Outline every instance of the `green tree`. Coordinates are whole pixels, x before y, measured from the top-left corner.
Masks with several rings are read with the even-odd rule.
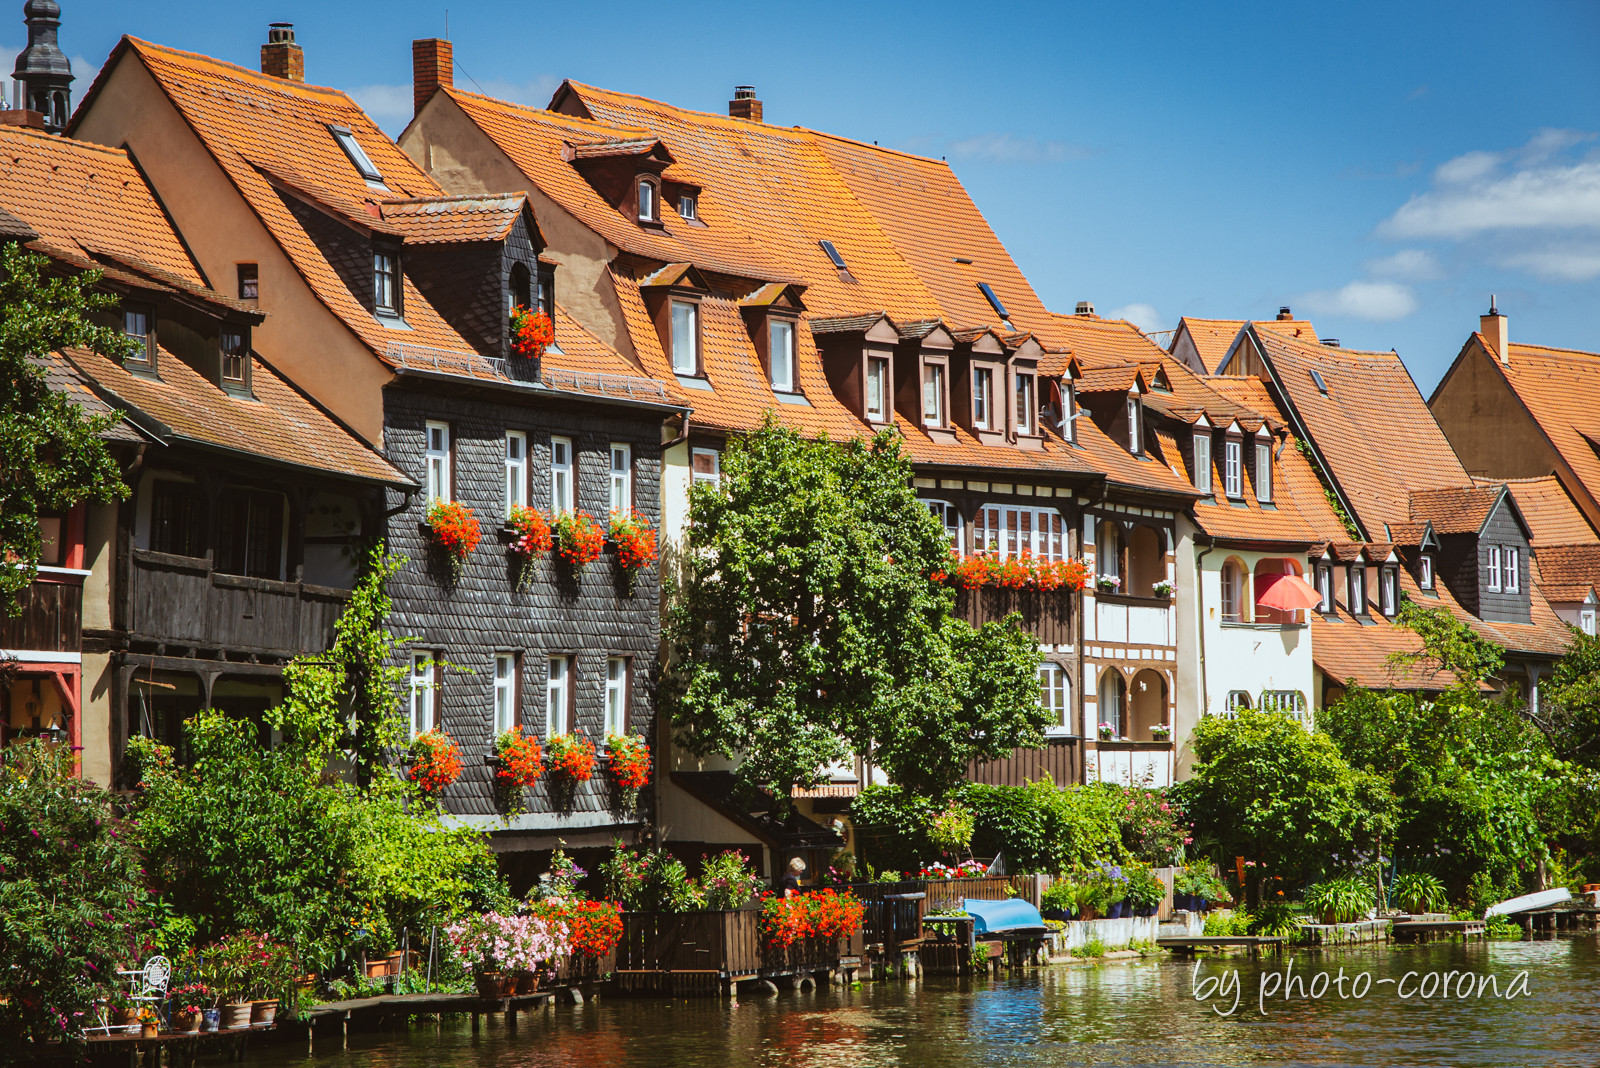
[[[1332,855],[1384,843],[1391,825],[1390,800],[1382,778],[1351,768],[1327,734],[1309,732],[1297,722],[1281,714],[1244,711],[1234,721],[1210,716],[1201,720],[1192,739],[1196,762],[1190,778],[1171,790],[1193,822],[1195,840],[1211,843],[1226,868],[1237,855],[1266,865],[1271,872],[1295,882],[1318,874]]]
[[[34,580],[43,549],[38,521],[41,512],[61,511],[87,500],[110,502],[128,493],[101,435],[118,420],[115,415],[88,416],[65,395],[49,389],[42,357],[63,348],[84,348],[121,360],[131,349],[131,341],[119,332],[93,322],[96,314],[115,306],[115,297],[94,290],[102,275],[96,270],[62,278],[49,276],[49,259],[9,242],[0,248],[0,559],[19,565],[0,567],[0,603],[11,615],[20,611],[20,595]]]
[[[111,794],[74,775],[71,751],[30,740],[8,747],[0,758],[0,1062],[27,1055],[18,1040],[44,1041],[68,1038],[92,1022],[93,1003],[114,989],[119,962],[140,957],[149,927],[144,915],[145,890],[132,828],[116,814]]]
[[[1600,771],[1600,638],[1573,629],[1568,651],[1557,663],[1552,677],[1542,688],[1541,713],[1537,720],[1549,738],[1556,755]]]
[[[854,752],[868,753],[897,783],[937,797],[963,778],[968,761],[1006,756],[1018,746],[1042,744],[1045,719],[1037,693],[1038,644],[1013,622],[974,629],[952,617],[953,593],[933,577],[949,560],[947,535],[912,491],[910,464],[894,431],[844,443],[806,440],[769,416],[762,428],[725,451],[721,486],[696,485],[692,493],[685,585],[668,621],[675,667],[662,690],[682,744],[694,753],[737,757],[742,781],[786,799],[791,787],[813,783],[821,768]]]
[[[1421,640],[1422,648],[1416,651],[1391,653],[1390,663],[1416,675],[1419,668],[1427,668],[1431,674],[1447,672],[1454,677],[1453,688],[1476,692],[1482,683],[1496,676],[1504,665],[1504,649],[1480,636],[1447,609],[1422,607],[1407,597],[1402,602],[1396,623],[1415,632]]]

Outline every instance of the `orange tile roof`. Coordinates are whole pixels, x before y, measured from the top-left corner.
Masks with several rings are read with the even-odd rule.
[[[1541,477],[1503,480],[1475,479],[1480,485],[1503,481],[1511,493],[1533,533],[1531,543],[1537,551],[1541,546],[1600,542],[1600,538],[1579,509],[1558,478],[1554,474]]]
[[[319,299],[382,359],[396,336],[357,300],[283,199],[267,172],[283,177],[302,192],[349,216],[365,204],[443,195],[441,190],[342,91],[282,79],[215,59],[124,37],[79,109],[82,113],[119,58],[131,53],[145,67],[283,249]],[[406,326],[404,344],[466,353],[472,348],[405,278],[403,298]],[[329,131],[329,125],[345,126],[383,177],[384,189],[369,187]]]
[[[252,358],[251,383],[255,399],[230,395],[194,371],[178,357],[162,349],[157,357],[158,378],[131,372],[112,360],[81,349],[63,354],[111,406],[133,410],[135,421],[159,434],[247,456],[258,456],[340,477],[410,486],[409,480],[298,392],[258,357]]]
[[[1511,359],[1504,363],[1490,356],[1486,363],[1501,374],[1566,464],[1572,469],[1591,498],[1600,502],[1600,403],[1600,353],[1514,343],[1510,345]],[[1492,352],[1480,334],[1473,338],[1487,352]]]
[[[205,282],[143,178],[124,151],[14,126],[0,126],[0,208],[22,221],[50,248],[91,260],[103,255],[132,266],[160,271],[174,281],[209,293]]]
[[[1396,352],[1351,351],[1298,340],[1281,331],[1260,328],[1256,334],[1280,384],[1354,510],[1356,519],[1371,537],[1381,532],[1385,524],[1411,521],[1410,501],[1413,491],[1468,486],[1472,483]],[[1311,375],[1316,369],[1329,391],[1322,394]]]
[[[1600,586],[1600,544],[1590,544],[1541,547],[1535,554],[1542,583],[1557,585],[1586,584]]]
[[[1186,331],[1208,372],[1216,372],[1246,321],[1205,319],[1186,316],[1181,318],[1173,339],[1174,345],[1180,333]],[[1266,320],[1253,322],[1259,328],[1273,329],[1301,339],[1316,342],[1317,336],[1311,322],[1303,320]]]
[[[1411,519],[1417,522],[1430,521],[1438,534],[1479,533],[1505,492],[1501,485],[1456,487],[1447,489],[1413,491],[1411,498]]]
[[[393,226],[408,240],[426,243],[495,242],[503,240],[527,206],[526,194],[506,195],[436,197],[386,201],[379,205],[383,221]]]

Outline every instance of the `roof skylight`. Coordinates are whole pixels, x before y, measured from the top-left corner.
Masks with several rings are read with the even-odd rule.
[[[832,262],[834,266],[840,270],[849,270],[843,258],[831,240],[820,240],[819,245]]]
[[[1326,396],[1329,391],[1326,383],[1319,371],[1314,369],[1309,369],[1309,373],[1319,391]]]
[[[1002,320],[1009,320],[1010,316],[1004,305],[988,283],[979,281],[978,286],[989,303]]]
[[[333,137],[350,160],[363,179],[370,182],[383,183],[383,177],[354,137],[352,131],[346,127],[330,124],[328,128]]]

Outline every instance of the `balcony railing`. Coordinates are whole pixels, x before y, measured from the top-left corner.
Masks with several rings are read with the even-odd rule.
[[[1066,589],[1044,590],[986,587],[957,591],[955,614],[974,626],[1003,619],[1012,612],[1020,612],[1025,627],[1044,644],[1069,644],[1074,641],[1073,606],[1078,594]]]
[[[81,646],[82,605],[81,574],[42,568],[39,577],[20,594],[21,612],[13,616],[0,609],[0,650],[14,652],[79,653]]]
[[[194,558],[133,549],[128,629],[134,637],[201,647],[290,656],[327,649],[333,640],[334,626],[350,592],[315,585],[215,573],[209,557]]]

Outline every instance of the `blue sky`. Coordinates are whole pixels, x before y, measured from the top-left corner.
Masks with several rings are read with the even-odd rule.
[[[1183,316],[1269,317],[1284,303],[1351,348],[1398,349],[1427,393],[1496,293],[1515,340],[1600,351],[1600,5],[1590,0],[1545,3],[1109,4],[639,4],[459,3],[448,12],[460,84],[541,106],[564,77],[710,110],[723,110],[735,84],[755,84],[770,122],[804,125],[948,159],[1047,304],[1068,312],[1083,298],[1159,331]],[[63,0],[62,45],[85,87],[122,32],[254,66],[269,21],[294,21],[310,80],[351,90],[393,134],[409,119],[409,40],[445,33],[445,4],[141,0]],[[0,61],[8,72],[25,30],[18,14],[0,18]]]

